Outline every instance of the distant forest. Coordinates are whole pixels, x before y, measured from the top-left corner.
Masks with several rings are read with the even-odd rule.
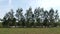
[[[54,11],[54,9],[52,8],[48,11],[43,9],[43,8],[38,7],[37,9],[36,7],[34,11],[33,12],[31,6],[29,9],[27,9],[25,14],[23,16],[23,11],[22,13],[23,9],[21,8],[19,8],[17,9],[15,15],[13,9],[12,9],[8,12],[7,12],[3,18],[2,20],[1,18],[2,23],[2,27],[10,28],[11,27],[16,27],[20,28],[21,27],[25,28],[25,27],[29,28],[34,27],[56,27],[60,26],[59,20],[60,22],[59,17],[58,10]]]

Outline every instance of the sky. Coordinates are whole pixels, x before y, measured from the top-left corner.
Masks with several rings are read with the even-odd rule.
[[[13,9],[15,13],[18,8],[23,8],[23,13],[25,13],[28,8],[31,7],[32,7],[32,11],[33,10],[38,7],[44,8],[46,10],[50,10],[52,7],[55,11],[57,9],[60,16],[60,0],[0,0],[0,18],[3,18],[6,13],[10,11],[10,9]]]

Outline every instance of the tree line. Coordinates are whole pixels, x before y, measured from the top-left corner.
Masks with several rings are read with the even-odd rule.
[[[36,8],[33,12],[32,10],[31,6],[29,9],[27,9],[25,14],[23,16],[23,10],[24,9],[20,8],[17,9],[15,15],[13,9],[12,9],[8,12],[7,12],[3,18],[2,22],[3,21],[2,23],[3,27],[8,27],[12,26],[19,27],[55,27],[59,26],[59,19],[58,10],[53,11],[55,10],[52,8],[48,11],[43,9],[44,8],[37,7],[39,8]]]

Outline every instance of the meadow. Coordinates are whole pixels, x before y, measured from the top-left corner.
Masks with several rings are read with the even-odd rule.
[[[60,28],[0,28],[0,34],[60,34]]]

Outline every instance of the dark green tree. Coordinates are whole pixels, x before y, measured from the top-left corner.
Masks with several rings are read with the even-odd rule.
[[[44,13],[44,19],[43,24],[45,27],[49,26],[48,16],[48,12],[47,9]]]
[[[59,20],[58,10],[55,11],[55,16],[53,17],[55,17],[54,21],[55,19],[54,27],[55,27],[60,23],[58,22]]]
[[[5,16],[3,19],[2,25],[4,26],[2,27],[9,27],[9,24],[7,19],[6,18]]]
[[[26,26],[28,27],[32,26],[33,22],[34,19],[32,18],[34,17],[33,14],[31,6],[27,11],[25,15],[26,19]]]
[[[12,23],[13,21],[12,25],[16,27],[17,26],[16,19],[17,18],[13,18]]]
[[[23,14],[22,13],[23,9],[21,8],[19,9],[18,7],[18,10],[17,10],[15,15],[18,22],[18,25],[21,26],[22,26],[22,21],[21,21]]]
[[[40,8],[37,9],[37,7],[34,11],[34,17],[35,15],[34,19],[35,17],[35,21],[34,25],[37,26],[35,25],[39,25],[40,20],[39,22],[40,18],[39,17],[39,12]]]
[[[52,7],[49,12],[49,18],[50,26],[54,27],[52,26],[54,26],[54,21],[55,23],[54,18],[54,11]]]

